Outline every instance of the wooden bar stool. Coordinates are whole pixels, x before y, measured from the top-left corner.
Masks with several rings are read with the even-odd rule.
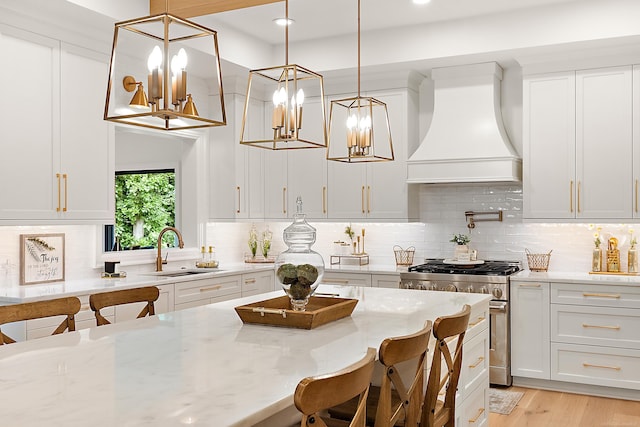
[[[296,388],[294,396],[294,403],[297,409],[303,414],[300,427],[332,427],[337,426],[366,427],[366,402],[375,362],[376,350],[369,347],[364,358],[342,370],[334,373],[304,378]],[[321,417],[321,413],[325,410],[349,400],[355,397],[358,399],[357,409],[350,421],[334,420]]]
[[[384,369],[380,387],[371,385],[367,402],[367,425],[378,427],[405,426],[417,426],[420,418],[421,408],[423,401],[423,393],[425,369],[432,323],[428,320],[421,330],[413,334],[385,339],[381,344],[378,352],[380,361]],[[344,404],[332,408],[328,411],[332,417],[343,419],[354,413],[357,401],[352,399]],[[398,364],[414,360],[415,373],[409,385],[405,385],[399,373]]]
[[[0,306],[0,326],[7,323],[64,315],[65,318],[53,332],[52,335],[60,334],[66,330],[75,331],[75,316],[79,311],[81,307],[81,301],[76,297],[66,297],[49,300],[10,305]],[[0,345],[13,343],[17,342],[15,340],[6,335],[0,330]]]
[[[91,308],[95,314],[97,326],[105,325],[110,323],[99,311],[104,308],[119,305],[144,302],[147,303],[136,318],[141,318],[150,315],[150,316],[155,314],[154,302],[159,298],[159,290],[156,286],[147,287],[121,290],[92,294],[89,300]]]
[[[454,427],[455,419],[455,398],[461,370],[464,335],[468,326],[470,311],[470,305],[465,305],[461,311],[453,315],[440,317],[434,322],[433,335],[437,340],[430,371],[422,411],[420,427]],[[454,352],[452,356],[448,343],[452,337],[458,337]],[[445,388],[445,396],[444,401],[438,399],[438,395]],[[443,359],[446,367],[446,372],[442,372]]]

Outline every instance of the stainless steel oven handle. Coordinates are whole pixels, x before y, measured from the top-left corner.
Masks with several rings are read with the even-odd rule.
[[[489,305],[490,311],[506,312],[508,303],[503,301],[490,301]]]

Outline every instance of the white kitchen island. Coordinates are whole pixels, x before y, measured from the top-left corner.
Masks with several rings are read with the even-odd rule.
[[[280,291],[173,312],[136,320],[8,345],[0,346],[0,399],[3,409],[3,420],[14,426],[166,426],[195,425],[218,426],[283,425],[280,417],[293,415],[293,395],[296,385],[303,377],[336,371],[362,358],[368,346],[376,348],[384,338],[416,332],[428,320],[457,312],[465,303],[473,306],[468,336],[484,336],[484,351],[488,353],[486,315],[490,298],[486,295],[321,285],[318,292],[338,293],[344,297],[358,298],[359,302],[351,316],[310,330],[242,324],[233,307],[282,295]],[[479,390],[487,397],[488,374],[480,378]]]

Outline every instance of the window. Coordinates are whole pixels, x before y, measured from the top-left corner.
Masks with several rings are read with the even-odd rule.
[[[105,225],[105,251],[118,250],[155,248],[160,231],[167,226],[175,226],[175,204],[176,200],[175,185],[175,169],[169,169],[153,170],[121,171],[116,172],[115,181],[115,225]],[[175,235],[168,233],[163,237],[165,244],[175,244]]]

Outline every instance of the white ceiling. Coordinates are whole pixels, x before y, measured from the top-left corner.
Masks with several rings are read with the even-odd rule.
[[[361,0],[361,31],[366,31],[395,28],[453,20],[562,3],[579,2],[586,0],[431,0],[430,4],[416,5],[410,0]],[[357,27],[357,0],[289,0],[289,16],[296,22],[290,27],[289,36],[292,42],[356,33]],[[192,19],[213,28],[221,24],[230,27],[271,44],[281,44],[284,40],[284,29],[275,25],[272,20],[285,15],[285,2],[279,2],[266,5],[226,12]]]

